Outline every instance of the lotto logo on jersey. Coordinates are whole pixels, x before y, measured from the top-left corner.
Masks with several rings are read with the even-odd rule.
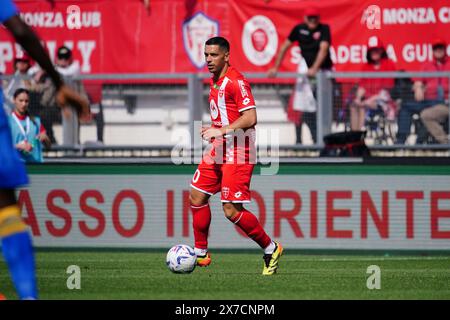
[[[222,98],[224,94],[224,90],[222,87],[219,91],[219,97]]]
[[[250,99],[248,97],[244,99],[243,102],[243,103],[245,106],[249,104],[250,103]]]
[[[238,80],[238,82],[240,89],[242,97],[244,98],[248,96],[248,93],[245,87],[245,84],[243,80]]]
[[[214,99],[210,100],[210,110],[212,119],[217,119],[218,115],[218,108],[214,100],[212,100]]]

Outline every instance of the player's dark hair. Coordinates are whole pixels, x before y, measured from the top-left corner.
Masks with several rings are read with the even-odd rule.
[[[14,92],[13,96],[15,100],[20,94],[25,93],[30,97],[30,91],[24,88],[19,88]],[[27,108],[26,115],[26,116],[30,117],[30,119],[36,126],[35,117],[30,114],[28,109]]]
[[[208,39],[205,43],[205,45],[217,45],[223,50],[226,52],[229,52],[230,50],[230,45],[227,39],[226,39],[222,37],[215,37]]]

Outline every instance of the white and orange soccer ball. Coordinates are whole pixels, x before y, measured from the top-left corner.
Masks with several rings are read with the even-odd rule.
[[[175,273],[191,273],[195,269],[196,263],[196,254],[194,253],[194,249],[187,245],[180,244],[172,247],[168,252],[166,258],[166,263],[169,270]]]

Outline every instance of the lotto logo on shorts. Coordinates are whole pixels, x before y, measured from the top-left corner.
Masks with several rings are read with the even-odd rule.
[[[235,193],[235,198],[240,198],[242,194],[243,193],[239,191]]]
[[[227,187],[223,187],[222,190],[222,194],[224,198],[228,198],[229,194],[229,188]]]

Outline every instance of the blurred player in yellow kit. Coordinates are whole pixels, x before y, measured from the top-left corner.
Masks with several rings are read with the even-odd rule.
[[[18,152],[13,146],[10,129],[6,115],[2,108],[3,102],[3,93],[0,89],[0,225],[0,236],[2,243],[2,252],[10,273],[17,293],[20,299],[38,299],[38,290],[36,281],[34,255],[31,238],[27,226],[21,217],[21,213],[16,200],[15,189],[28,183],[28,179],[24,164],[20,159]],[[85,117],[89,116],[89,109],[88,102],[66,86],[55,69],[36,35],[19,17],[17,9],[12,0],[0,0],[0,21],[11,33],[15,39],[30,56],[45,70],[52,80],[57,90],[56,99],[58,104],[63,107],[69,105],[76,108],[80,116]]]

